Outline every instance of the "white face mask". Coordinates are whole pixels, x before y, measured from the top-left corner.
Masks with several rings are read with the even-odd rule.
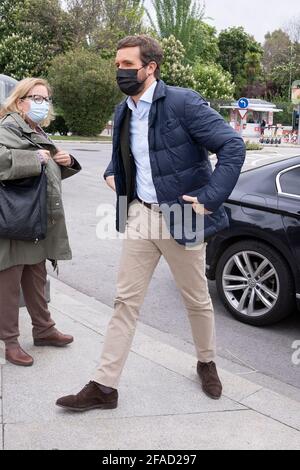
[[[43,101],[43,103],[38,104],[33,101],[31,101],[29,113],[28,111],[27,115],[30,120],[36,123],[41,123],[48,115],[50,106],[49,102]]]

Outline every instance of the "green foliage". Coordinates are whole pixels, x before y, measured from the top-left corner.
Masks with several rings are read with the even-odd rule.
[[[103,0],[65,0],[64,2],[69,13],[73,20],[76,25],[76,41],[77,45],[81,45],[86,44],[87,38],[89,38],[102,22],[102,16],[103,10],[102,6]]]
[[[163,65],[161,69],[161,77],[168,85],[181,86],[181,87],[194,88],[196,84],[193,74],[193,70],[191,65],[184,65],[185,51],[183,44],[173,36],[169,36],[171,37],[162,39],[161,43],[164,53],[164,61]]]
[[[0,4],[0,72],[14,77],[20,79],[29,76],[45,75],[52,58],[57,54],[63,52],[71,47],[73,39],[73,31],[74,25],[70,22],[70,18],[67,13],[62,10],[59,0],[45,0],[41,2],[38,0],[2,0]]]
[[[205,3],[197,0],[152,0],[153,10],[146,11],[151,25],[149,29],[143,24],[144,0],[0,0],[0,72],[18,79],[31,76],[49,76],[55,88],[57,102],[61,107],[59,120],[62,115],[73,131],[80,133],[99,133],[112,113],[114,104],[121,98],[115,83],[115,73],[110,63],[115,54],[117,42],[126,35],[145,33],[151,34],[161,41],[165,56],[161,78],[171,85],[194,88],[213,104],[240,96],[261,97],[275,102],[284,111],[275,115],[276,123],[291,124],[292,108],[290,101],[290,88],[293,81],[300,78],[300,23],[296,16],[285,32],[280,29],[266,34],[263,47],[241,27],[228,28],[217,36],[215,28],[205,23]],[[93,102],[100,103],[97,109]],[[91,130],[93,120],[95,124]]]
[[[283,64],[275,66],[271,72],[268,78],[272,81],[277,94],[282,97],[286,99],[290,99],[291,95],[291,91],[290,87],[293,81],[300,77],[300,66],[294,63],[290,64]]]
[[[187,58],[192,60],[195,55],[195,47],[199,47],[199,43],[195,44],[195,40],[201,32],[204,37],[204,30],[202,31],[200,27],[200,23],[204,16],[205,10],[204,6],[201,6],[198,1],[192,0],[152,0],[152,4],[154,13],[154,17],[152,11],[146,10],[151,25],[159,37],[166,38],[173,36],[180,41],[185,49]]]
[[[13,30],[16,26],[20,24],[24,10],[24,0],[16,0],[13,2],[10,0],[2,0],[0,4],[0,37],[1,39],[7,34]]]
[[[116,29],[120,32],[125,35],[132,35],[142,30],[142,19],[144,12],[143,5],[143,1],[139,0],[118,0],[117,2],[114,0],[102,0],[103,10],[103,22],[105,26],[111,29]]]
[[[290,100],[291,86],[292,82],[300,77],[300,44],[296,40],[293,42],[287,33],[280,29],[267,34],[265,37],[263,63],[268,95],[279,95],[285,100]]]
[[[220,51],[220,62],[223,68],[229,72],[230,72],[237,87],[237,93],[239,94],[247,81],[249,70],[251,71],[251,75],[250,75],[252,82],[259,79],[260,69],[260,62],[263,51],[260,45],[253,37],[246,33],[243,27],[232,27],[225,30],[220,33],[218,43]]]
[[[257,81],[257,80],[262,78],[262,70],[261,57],[261,53],[248,51],[245,55],[245,59],[243,71],[242,75],[243,75],[245,79],[247,84],[251,85]]]
[[[44,46],[36,42],[31,35],[25,36],[19,33],[12,33],[12,34],[4,38],[0,41],[0,72],[19,80],[27,76],[38,76],[43,75],[46,56],[48,60],[50,59]]]
[[[61,136],[66,136],[68,135],[69,129],[62,115],[61,115],[56,112],[55,118],[51,123],[45,130],[47,133],[54,134],[58,132]]]
[[[116,84],[115,77],[115,69],[111,61],[103,59],[96,53],[82,49],[77,49],[55,58],[49,71],[49,79],[54,88],[54,100],[56,105],[63,110],[63,116],[68,126],[73,133],[83,135],[83,136],[100,134],[113,113],[114,107],[121,98],[121,94]]]
[[[263,47],[263,56],[262,60],[265,72],[269,75],[273,69],[279,65],[286,64],[290,63],[291,49],[292,43],[287,33],[279,29],[265,35],[265,41]]]
[[[281,124],[285,126],[290,126],[292,125],[294,105],[289,101],[284,100],[277,97],[273,101],[276,106],[284,111],[277,113],[274,114],[274,124]]]
[[[218,40],[216,32],[216,29],[203,21],[198,20],[194,20],[194,28],[191,34],[191,39],[188,46],[187,53],[187,59],[191,62],[200,61],[204,63],[214,63],[218,60],[220,53],[218,45]]]
[[[180,86],[194,89],[202,94],[206,99],[215,101],[222,100],[228,100],[233,98],[235,85],[234,87],[231,76],[228,72],[224,71],[220,65],[211,63],[206,64],[198,60],[193,67],[185,64],[185,50],[183,45],[173,35],[168,38],[164,38],[161,42],[164,53],[164,62],[162,68],[162,78],[168,85]]]
[[[100,53],[103,58],[111,58],[114,56],[117,43],[123,37],[140,33],[143,31],[142,19],[144,14],[143,4],[143,0],[67,0],[67,4],[68,10],[77,25],[77,43],[90,48]]]
[[[224,71],[220,65],[216,64],[205,64],[198,62],[194,65],[193,72],[196,83],[195,89],[201,94],[209,101],[228,100],[232,99],[234,95],[235,86],[232,82],[231,76],[229,72]]]
[[[259,151],[263,149],[263,146],[259,144],[255,143],[251,143],[250,141],[246,141],[246,150],[249,151]]]
[[[247,52],[245,55],[245,60],[243,69],[238,77],[238,81],[237,94],[240,96],[246,96],[250,98],[256,98],[264,93],[265,87],[263,84],[263,73],[261,59],[261,54],[256,52]]]

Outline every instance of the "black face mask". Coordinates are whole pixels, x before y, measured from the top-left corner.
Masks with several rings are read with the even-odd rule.
[[[147,64],[138,69],[118,69],[117,74],[117,82],[120,89],[123,93],[129,96],[135,96],[139,94],[143,89],[144,84],[147,78],[141,82],[138,78],[138,71],[147,66]]]

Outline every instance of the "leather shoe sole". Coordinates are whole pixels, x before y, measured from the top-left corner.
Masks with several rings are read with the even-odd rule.
[[[45,346],[64,347],[68,345],[69,344],[73,343],[74,339],[73,338],[69,340],[67,340],[64,342],[52,340],[42,339],[34,339],[34,345],[40,347]]]
[[[203,386],[202,385],[202,389],[206,396],[207,396],[212,399],[218,401],[216,400],[220,400],[222,396],[222,391],[221,394],[219,396],[213,395],[206,390],[205,390]]]
[[[31,362],[25,362],[11,359],[7,357],[6,356],[6,361],[14,365],[18,366],[27,367],[31,367],[34,363],[33,357]]]
[[[68,406],[66,406],[56,403],[57,406],[64,409],[69,411],[80,412],[90,411],[96,409],[108,410],[111,409],[116,409],[118,405],[118,403],[103,404],[95,405],[88,407],[83,408],[79,408]]]

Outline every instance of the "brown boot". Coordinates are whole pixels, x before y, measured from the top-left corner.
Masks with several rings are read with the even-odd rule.
[[[65,409],[73,411],[87,411],[95,409],[112,409],[117,408],[118,402],[118,392],[116,389],[112,389],[91,381],[76,395],[71,395],[63,397],[57,400],[56,405]]]
[[[222,392],[222,385],[218,375],[216,365],[214,362],[204,363],[198,361],[197,366],[197,371],[199,376],[202,383],[202,388],[205,394],[211,398],[217,400],[221,398]]]
[[[18,345],[14,346],[8,347],[6,349],[6,360],[11,363],[15,365],[26,367],[29,367],[33,365],[34,361],[32,357],[28,354]]]
[[[34,345],[37,346],[46,346],[63,347],[73,342],[75,340],[74,339],[71,335],[67,335],[63,334],[56,330],[51,335],[46,337],[47,338],[38,338],[34,339]]]

